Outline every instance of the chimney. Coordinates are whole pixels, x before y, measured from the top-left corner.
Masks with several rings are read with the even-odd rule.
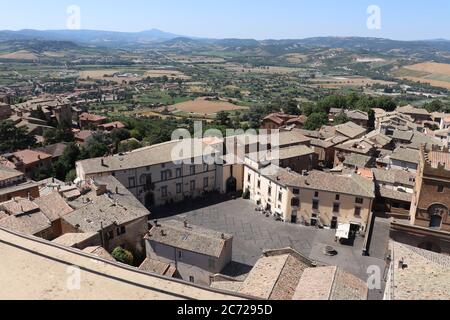
[[[164,230],[161,230],[161,234],[164,238],[166,235],[166,234]]]
[[[222,233],[221,235],[221,239],[224,240],[225,240],[225,234]]]
[[[115,191],[116,194],[119,194],[119,190],[118,186],[116,186]]]
[[[101,166],[104,167],[105,165],[103,157],[101,160]]]
[[[188,228],[188,222],[186,221],[184,221],[184,228]]]

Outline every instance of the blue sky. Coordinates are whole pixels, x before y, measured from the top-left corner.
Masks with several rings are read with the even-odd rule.
[[[231,37],[264,39],[301,38],[316,36],[368,36],[410,40],[419,39],[450,38],[450,1],[446,0],[314,0],[302,0],[130,0],[126,1],[110,0],[0,0],[0,29],[16,30],[21,29],[64,29],[66,25],[68,5],[78,5],[81,9],[81,29],[124,31],[139,31],[155,28],[182,35],[217,38]],[[369,30],[366,23],[369,16],[367,9],[369,5],[378,5],[381,9],[381,30]]]

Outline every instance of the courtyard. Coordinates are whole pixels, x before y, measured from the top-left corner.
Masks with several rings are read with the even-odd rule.
[[[371,257],[362,256],[364,241],[363,237],[357,237],[353,247],[335,242],[335,230],[320,229],[276,221],[273,217],[268,217],[255,210],[256,206],[250,201],[239,198],[234,199],[216,195],[207,199],[191,201],[152,210],[152,219],[165,220],[175,219],[221,232],[228,233],[234,235],[233,246],[233,264],[223,273],[236,277],[244,277],[259,258],[264,250],[291,247],[320,264],[335,265],[340,267],[365,281],[369,278],[368,268],[372,266],[378,266],[383,278],[386,267],[385,260],[387,252],[387,246],[389,225],[384,221],[376,221],[374,228],[371,246]],[[326,246],[332,246],[338,253],[334,256],[326,256],[325,251]],[[370,297],[376,299],[382,297],[382,290],[371,290]]]

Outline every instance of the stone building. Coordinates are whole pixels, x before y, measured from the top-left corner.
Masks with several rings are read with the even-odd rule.
[[[210,285],[212,275],[219,273],[231,262],[232,257],[233,235],[226,234],[191,225],[186,222],[180,222],[174,220],[161,223],[156,223],[145,237],[147,258],[171,264],[183,280],[198,284]]]
[[[448,148],[444,148],[434,147],[426,150],[423,146],[420,151],[419,164],[410,212],[410,222],[405,224],[398,221],[393,224],[393,237],[396,241],[403,242],[425,249],[437,252],[443,252],[450,253],[450,219],[449,215],[450,203],[450,154]]]

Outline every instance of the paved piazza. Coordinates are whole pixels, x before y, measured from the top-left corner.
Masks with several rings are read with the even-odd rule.
[[[376,221],[372,245],[371,257],[362,257],[363,239],[358,237],[353,248],[334,242],[335,230],[323,230],[297,225],[275,221],[273,217],[268,218],[261,213],[255,211],[256,206],[252,202],[242,199],[227,199],[217,196],[209,196],[209,200],[197,200],[186,203],[169,206],[153,210],[153,219],[166,220],[175,219],[234,235],[233,254],[234,268],[225,273],[235,276],[244,276],[256,262],[265,249],[276,249],[292,247],[311,259],[320,263],[339,266],[367,282],[368,276],[367,270],[371,266],[378,266],[383,278],[385,270],[385,264],[384,259],[388,245],[387,231],[389,227],[387,223]],[[324,248],[329,245],[333,246],[339,254],[334,257],[329,257],[324,254]],[[369,295],[373,298],[379,297],[380,292],[373,289]]]

